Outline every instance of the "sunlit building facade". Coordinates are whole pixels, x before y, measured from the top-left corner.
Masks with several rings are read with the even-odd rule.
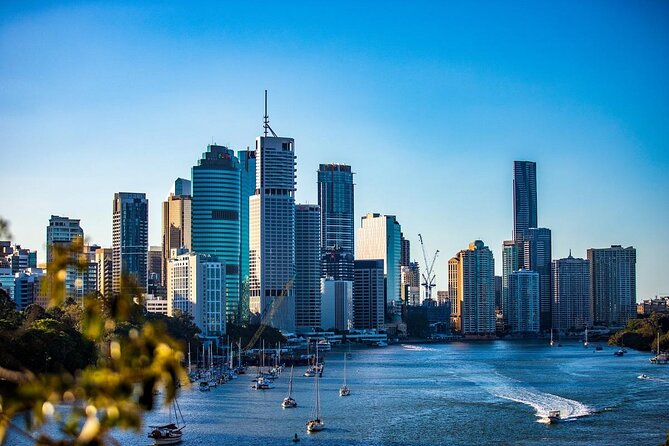
[[[133,281],[144,292],[147,287],[147,263],[148,241],[148,200],[144,193],[133,193],[121,192],[115,194],[113,205],[112,276],[112,286],[114,292],[129,291],[129,283],[125,283],[126,279]]]
[[[630,318],[635,317],[636,311],[636,249],[632,247],[624,248],[620,245],[613,245],[609,248],[592,248],[587,250],[587,257],[590,263],[590,279],[591,283],[590,292],[591,314],[593,315],[595,324],[602,324],[613,327],[624,326]]]
[[[570,252],[569,257],[552,261],[553,309],[552,313],[553,329],[559,332],[565,332],[571,330],[578,331],[593,325],[590,310],[590,265],[588,260],[572,257]]]

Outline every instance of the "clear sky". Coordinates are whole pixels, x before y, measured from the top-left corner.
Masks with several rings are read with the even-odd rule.
[[[115,191],[146,192],[150,202],[150,244],[160,245],[160,206],[177,176],[190,178],[190,168],[212,140],[238,150],[252,145],[262,129],[263,89],[270,90],[270,124],[280,136],[295,137],[298,167],[298,201],[317,203],[316,172],[319,162],[349,163],[356,173],[356,218],[370,211],[396,215],[412,245],[412,257],[423,264],[417,233],[422,233],[429,251],[439,249],[436,289],[446,289],[446,260],[475,239],[482,239],[494,251],[498,274],[501,269],[501,244],[512,232],[512,160],[525,159],[537,161],[539,225],[553,229],[553,257],[584,256],[587,248],[618,244],[637,247],[638,300],[669,290],[669,3],[665,1],[494,2],[218,2],[55,2],[1,1],[0,5],[0,215],[10,220],[14,241],[44,253],[46,227],[51,214],[79,218],[89,242],[110,246],[112,199]]]

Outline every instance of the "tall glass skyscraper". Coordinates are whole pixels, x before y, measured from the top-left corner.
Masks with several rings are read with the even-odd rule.
[[[513,192],[514,229],[513,236],[514,240],[522,239],[524,232],[529,228],[535,228],[538,226],[537,221],[537,196],[536,173],[536,163],[531,161],[514,161]]]
[[[197,165],[192,167],[192,248],[195,253],[212,255],[225,264],[226,294],[226,321],[237,322],[240,291],[240,263],[241,247],[240,214],[241,209],[240,164],[233,151],[223,146],[209,145]]]
[[[146,290],[147,286],[148,227],[148,200],[144,193],[133,193],[121,192],[115,194],[113,204],[112,278],[112,287],[114,292],[120,292],[126,289],[125,277],[134,279],[139,287]]]
[[[297,204],[295,215],[295,253],[296,263],[295,296],[296,328],[305,331],[321,327],[321,303],[320,232],[320,209],[318,205]]]
[[[320,164],[318,172],[318,203],[321,209],[321,240],[322,270],[323,277],[331,277],[337,280],[353,280],[354,254],[354,193],[353,174],[350,166],[343,164]]]
[[[547,228],[528,228],[524,234],[524,246],[523,263],[524,268],[539,273],[539,298],[540,320],[540,330],[545,331],[552,329],[552,307],[551,303],[552,287],[552,253],[551,230]]]
[[[238,157],[240,162],[241,184],[240,207],[241,211],[240,218],[241,240],[240,279],[240,292],[239,313],[241,322],[248,322],[249,316],[249,208],[249,198],[255,194],[256,182],[256,152],[253,150],[247,150],[238,151]]]

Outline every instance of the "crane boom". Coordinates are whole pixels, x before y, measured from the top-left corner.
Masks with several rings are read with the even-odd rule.
[[[286,283],[280,295],[273,299],[268,311],[266,311],[264,316],[262,319],[258,328],[248,343],[244,350],[248,350],[253,347],[258,340],[261,336],[267,327],[267,324],[272,318],[278,309],[291,288],[293,283],[294,277]]]
[[[421,284],[425,289],[425,299],[431,299],[431,291],[436,285],[434,282],[436,275],[433,274],[433,270],[435,262],[439,252],[439,249],[435,252],[431,262],[428,262],[428,259],[424,244],[424,242],[421,234],[418,234],[421,245],[426,270],[424,274],[422,274],[423,278],[423,283]]]

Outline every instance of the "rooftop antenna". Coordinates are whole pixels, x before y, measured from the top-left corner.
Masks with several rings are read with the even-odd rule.
[[[273,137],[277,137],[276,133],[273,131],[269,124],[268,107],[267,102],[268,104],[267,97],[267,90],[265,90],[264,104],[265,110],[264,116],[263,118],[264,136],[267,137],[268,135],[268,130],[270,131]]]

